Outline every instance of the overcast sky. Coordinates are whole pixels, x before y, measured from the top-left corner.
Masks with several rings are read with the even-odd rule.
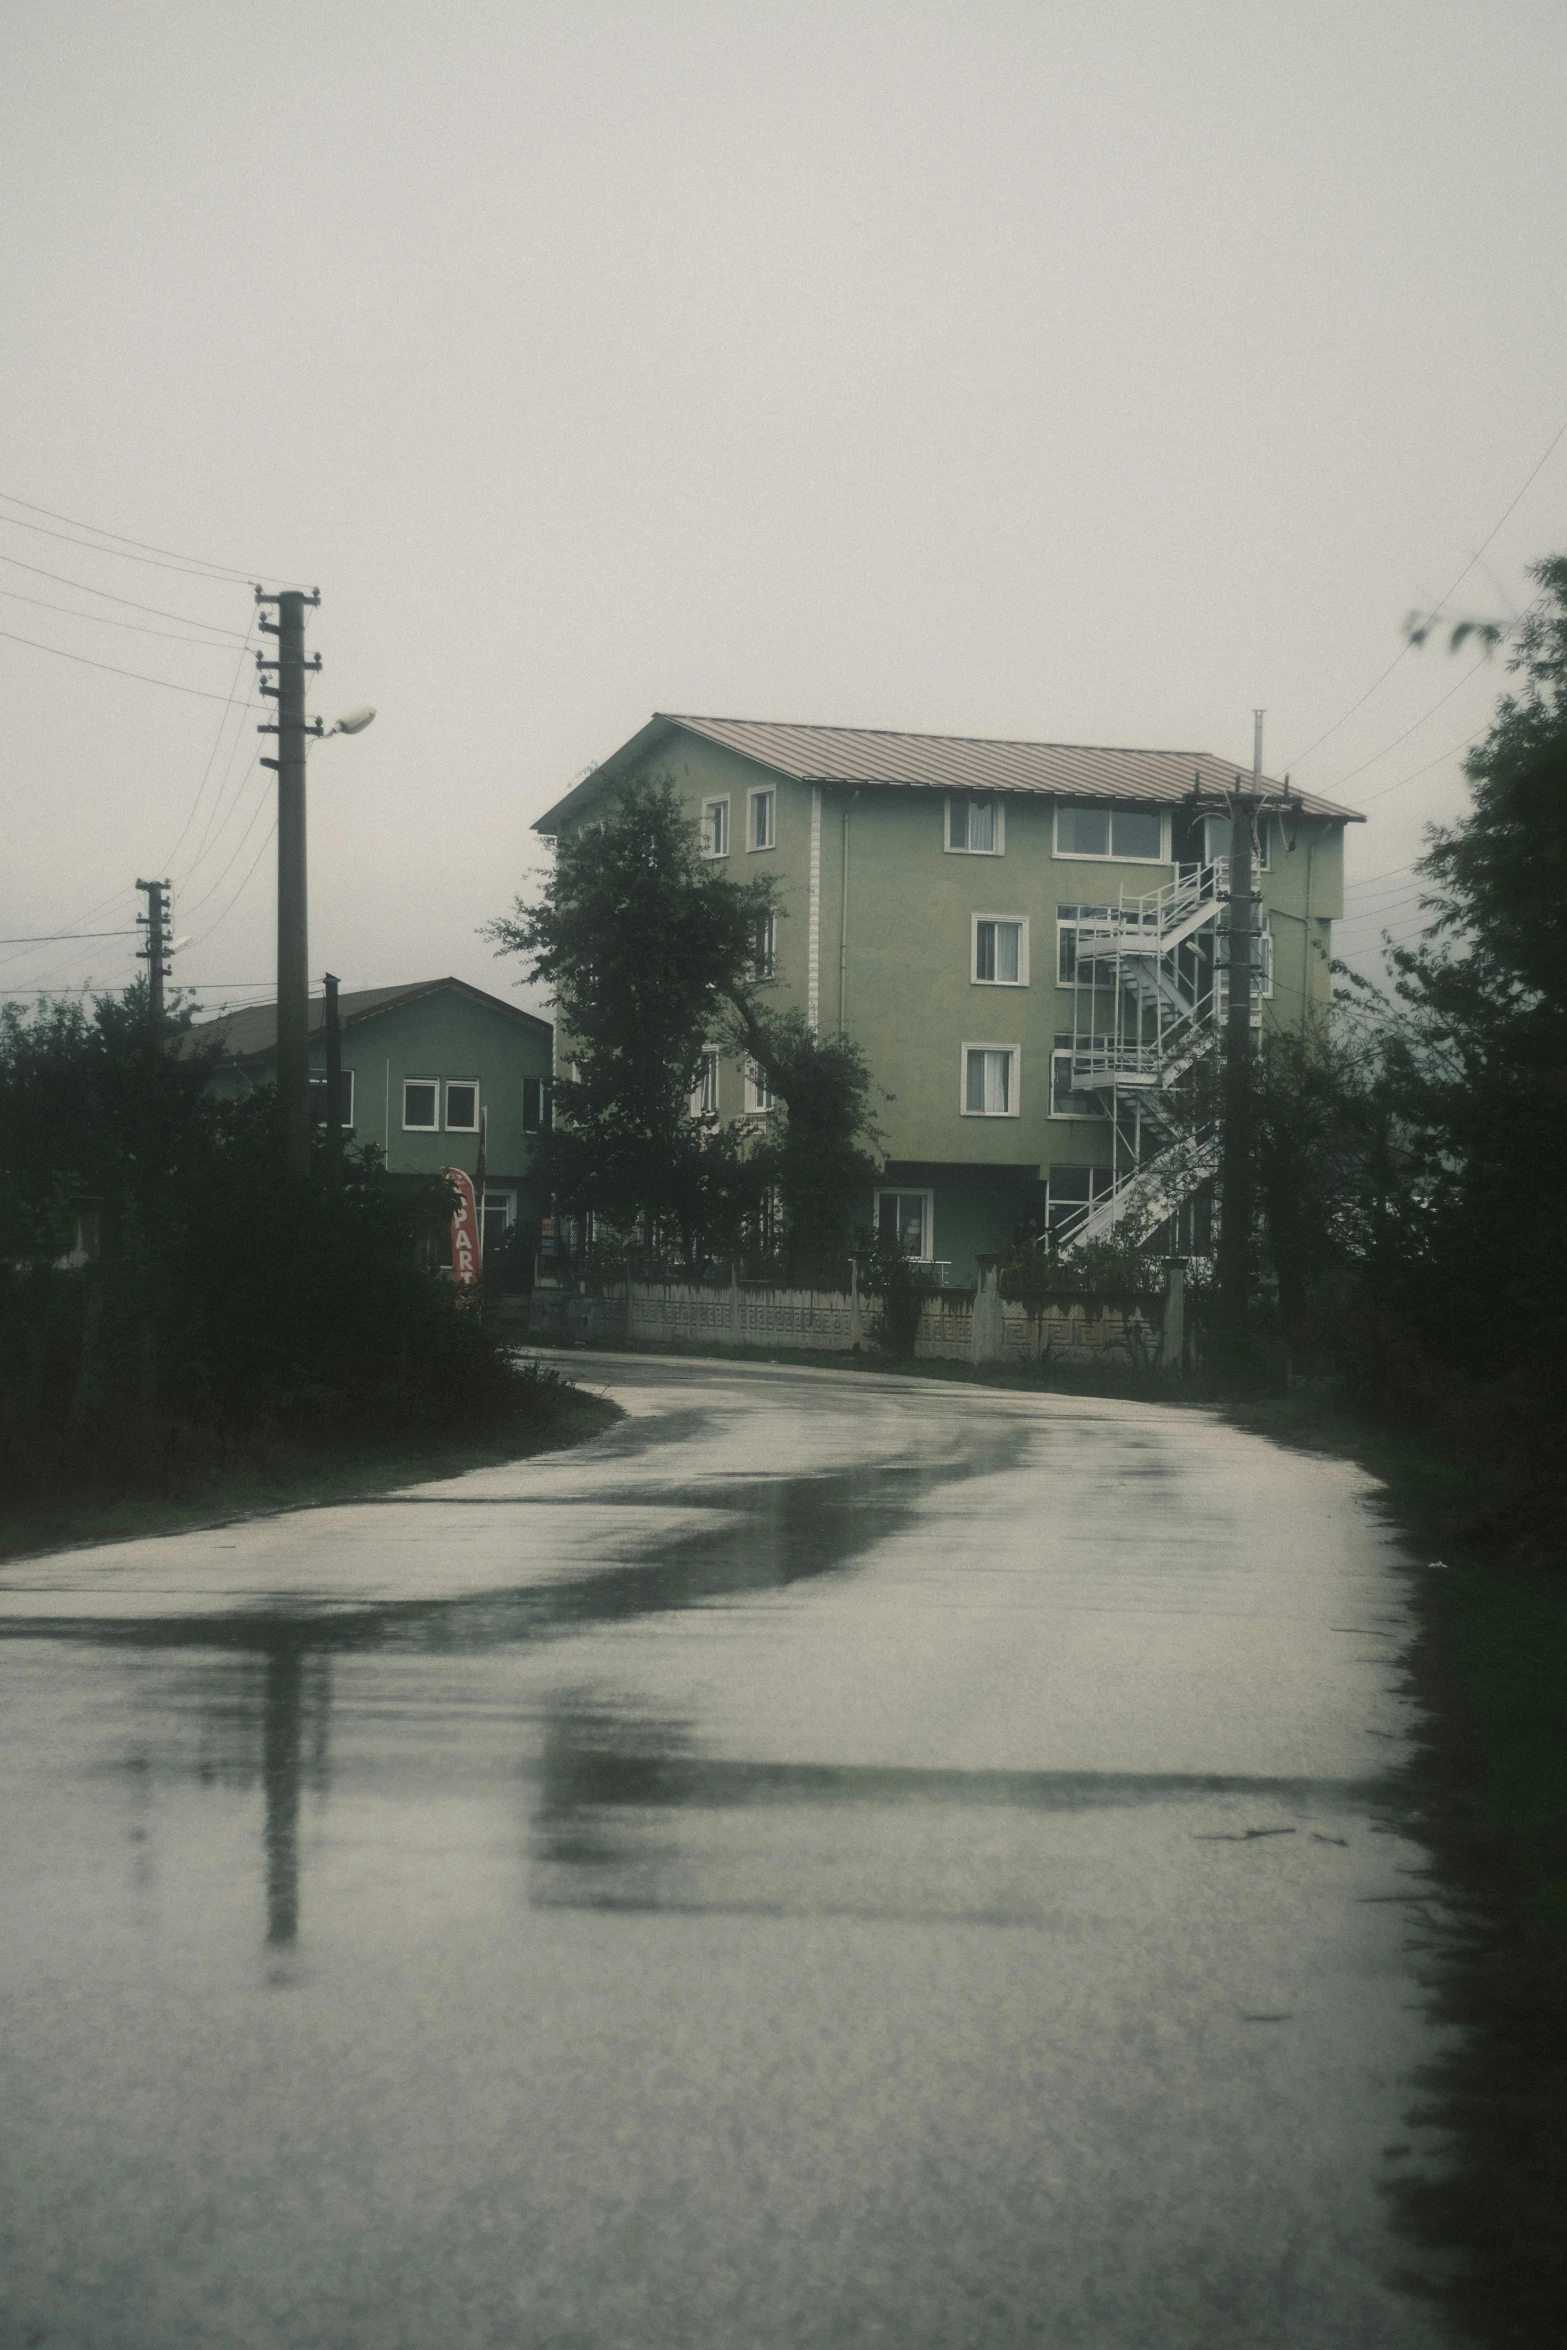
[[[530,820],[657,709],[1214,751],[1249,763],[1252,705],[1267,705],[1267,765],[1366,809],[1346,951],[1370,956],[1383,915],[1405,925],[1422,825],[1463,805],[1458,760],[1504,683],[1497,664],[1400,650],[1403,617],[1455,589],[1454,610],[1506,615],[1528,599],[1527,562],[1566,544],[1567,416],[1567,213],[1561,185],[1567,18],[1558,0],[1492,6],[1092,4],[835,5],[351,0],[10,0],[0,15],[0,741],[6,814],[0,935],[124,927],[137,875],[174,874],[182,977],[222,996],[271,992],[271,803],[248,708],[250,578],[320,584],[318,710],[377,703],[375,727],[311,759],[311,963],[359,986],[452,972],[503,989],[516,975],[475,934],[537,863]],[[0,988],[124,981],[133,940],[0,947]],[[66,542],[108,531],[218,567],[209,577]]]

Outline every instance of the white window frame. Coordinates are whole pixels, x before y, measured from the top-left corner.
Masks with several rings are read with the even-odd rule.
[[[1021,1080],[1021,1046],[1013,1040],[963,1040],[960,1049],[959,1094],[960,1116],[989,1119],[1017,1118],[1020,1114]],[[1002,1111],[971,1110],[967,1105],[968,1056],[975,1052],[1001,1052],[1010,1055],[1012,1063],[1008,1087],[1009,1107]]]
[[[877,1188],[873,1194],[873,1229],[879,1237],[881,1226],[881,1203],[884,1198],[899,1199],[921,1198],[922,1203],[922,1245],[918,1254],[910,1258],[909,1262],[927,1264],[933,1262],[934,1228],[934,1190],[926,1187],[889,1185]]]
[[[514,1189],[503,1187],[494,1187],[486,1183],[483,1193],[478,1202],[482,1230],[483,1217],[486,1207],[503,1206],[505,1213],[504,1229],[509,1232],[517,1223],[517,1194]]]
[[[777,919],[775,910],[769,908],[764,915],[758,917],[758,930],[765,923],[766,946],[764,955],[758,955],[755,960],[754,977],[759,981],[770,979],[776,975],[777,948]]]
[[[440,1078],[415,1076],[403,1078],[402,1129],[405,1133],[438,1134],[441,1130],[442,1091]],[[429,1122],[411,1122],[408,1117],[408,1088],[415,1085],[431,1087],[433,1095],[433,1116]]]
[[[969,856],[1002,856],[1005,852],[1005,808],[1003,795],[992,792],[962,792],[946,794],[943,811],[943,836],[945,853]],[[953,845],[951,816],[954,803],[960,801],[966,804],[976,799],[987,799],[992,803],[995,819],[995,846],[987,850]]]
[[[480,1080],[476,1077],[442,1081],[441,1109],[443,1118],[443,1132],[476,1133],[480,1131],[482,1119],[482,1100]],[[474,1098],[474,1116],[471,1124],[459,1125],[453,1123],[449,1114],[449,1101],[450,1089],[454,1086],[471,1086]]]
[[[1029,961],[1029,919],[1025,914],[976,912],[971,915],[970,984],[988,987],[1025,987],[1030,984]],[[982,923],[1015,925],[1019,931],[1019,975],[1016,980],[982,979],[978,973],[978,927]]]
[[[1050,1055],[1050,1072],[1047,1117],[1060,1122],[1105,1123],[1105,1116],[1102,1110],[1085,1110],[1079,1111],[1063,1110],[1056,1108],[1056,1065],[1059,1060],[1072,1060],[1072,1047],[1052,1047]]]
[[[716,860],[726,858],[730,853],[732,836],[731,817],[731,795],[725,794],[711,797],[703,801],[701,827],[701,852],[704,857]],[[723,847],[716,845],[717,828],[712,821],[715,812],[722,809]]]
[[[1104,852],[1087,852],[1063,849],[1059,843],[1059,826],[1061,814],[1068,809],[1103,807],[1109,820],[1108,837],[1113,840],[1113,823],[1117,805],[1107,801],[1076,801],[1068,797],[1055,802],[1052,813],[1052,856],[1058,860],[1076,863],[1110,863],[1144,865],[1163,865],[1171,862],[1171,815],[1169,809],[1131,809],[1122,812],[1158,814],[1160,826],[1160,854],[1156,857],[1119,855],[1112,848]]]
[[[549,1080],[541,1076],[523,1078],[520,1110],[521,1130],[526,1138],[542,1134],[546,1129]],[[539,1116],[536,1124],[530,1126],[527,1121],[527,1088],[530,1083],[539,1086]]]
[[[1065,991],[1074,986],[1073,975],[1063,970],[1064,944],[1069,933],[1075,933],[1079,921],[1104,916],[1107,921],[1116,911],[1111,905],[1098,906],[1079,904],[1068,914],[1066,905],[1057,905],[1055,918],[1056,940],[1055,984]]]
[[[776,1099],[765,1076],[755,1062],[748,1060],[745,1065],[744,1097],[746,1114],[752,1116],[767,1116],[774,1109]]]
[[[701,1057],[701,1068],[690,1098],[691,1116],[698,1118],[719,1116],[721,1073],[721,1055],[718,1048],[703,1046]],[[708,1071],[711,1070],[711,1107],[706,1101]]]
[[[775,786],[751,787],[747,792],[746,831],[746,848],[749,853],[758,853],[775,849],[777,841],[777,794]],[[757,812],[760,804],[766,805],[766,839],[755,839]]]

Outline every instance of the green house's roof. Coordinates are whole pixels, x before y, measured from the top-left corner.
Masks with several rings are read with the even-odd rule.
[[[1236,763],[1205,753],[900,733],[881,730],[656,713],[646,727],[603,762],[535,822],[533,829],[548,836],[591,803],[599,791],[680,731],[711,741],[781,775],[805,782],[865,788],[920,788],[1175,805],[1187,799],[1196,783],[1215,794],[1250,778]],[[1347,822],[1365,820],[1361,814],[1313,794],[1295,792],[1292,796],[1306,814]],[[1284,797],[1284,784],[1265,777],[1264,791]]]
[[[435,993],[450,992],[547,1037],[551,1024],[511,1003],[449,975],[422,982],[345,992],[339,994],[339,1022],[342,1032]],[[186,1034],[193,1045],[219,1044],[225,1061],[267,1059],[277,1050],[277,1005],[272,1002],[247,1006],[193,1026]],[[320,1035],[325,1023],[325,997],[312,997],[309,1006],[311,1035]]]

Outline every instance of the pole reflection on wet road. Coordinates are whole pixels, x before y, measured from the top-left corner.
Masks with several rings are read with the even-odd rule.
[[[1203,1413],[857,1376],[616,1359],[593,1366],[631,1416],[589,1447],[362,1504],[14,1563],[0,1577],[5,1686],[0,2339],[60,2345],[601,2350],[1065,2345],[1247,2350],[1434,2343],[1438,2321],[1398,2280],[1424,2257],[1390,2233],[1386,2187],[1443,2155],[1408,2112],[1438,2045],[1405,1944],[1411,1908],[1434,1898],[1388,1791],[1409,1727],[1395,1679],[1403,1623],[1397,1555],[1357,1470],[1280,1451]]]

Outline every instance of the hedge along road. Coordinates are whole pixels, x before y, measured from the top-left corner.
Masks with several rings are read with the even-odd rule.
[[[1408,1729],[1395,1671],[1404,1624],[1398,1558],[1359,1470],[1287,1452],[1196,1411],[789,1370],[600,1357],[593,1369],[631,1416],[588,1446],[366,1503],[11,1563],[3,1580],[5,1934],[0,2337],[59,2346],[587,2350],[1007,2346],[1245,2350],[1433,2343],[1437,2318],[1395,2280],[1423,2258],[1391,2232],[1383,2185],[1442,2159],[1405,2112],[1438,2043],[1404,1946],[1424,1864],[1385,1799]]]

